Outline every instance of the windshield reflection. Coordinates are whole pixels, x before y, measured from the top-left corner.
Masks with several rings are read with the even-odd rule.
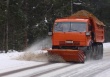
[[[75,32],[73,31],[81,32],[85,32],[86,30],[86,23],[84,22],[57,22],[59,23],[55,23],[54,31],[57,32]]]

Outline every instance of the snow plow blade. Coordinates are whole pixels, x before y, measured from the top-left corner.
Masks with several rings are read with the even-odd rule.
[[[54,49],[52,50],[48,50],[48,53],[52,54],[56,54],[60,56],[67,62],[73,62],[84,63],[85,59],[84,58],[85,55],[84,55],[83,51],[79,50],[75,50],[63,49]]]

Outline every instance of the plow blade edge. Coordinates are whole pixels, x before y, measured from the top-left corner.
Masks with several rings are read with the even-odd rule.
[[[83,51],[79,50],[75,50],[63,49],[65,50],[61,49],[54,49],[52,50],[48,50],[48,53],[55,54],[56,54],[62,57],[65,61],[70,62],[79,62],[84,63],[85,59],[84,58],[85,55],[84,55]]]

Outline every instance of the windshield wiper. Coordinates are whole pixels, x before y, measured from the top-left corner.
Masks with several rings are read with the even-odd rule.
[[[69,31],[79,31],[77,30],[72,30],[72,29]]]
[[[64,31],[61,29],[55,29],[55,31]]]

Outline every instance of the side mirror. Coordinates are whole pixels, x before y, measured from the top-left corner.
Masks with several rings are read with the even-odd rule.
[[[44,20],[46,24],[48,27],[48,35],[50,35],[51,37],[52,33],[52,24],[48,22],[46,17],[45,16],[45,20]]]
[[[48,35],[51,36],[52,34],[52,32],[48,32]]]
[[[86,32],[86,36],[90,36],[92,34],[90,32]]]
[[[52,33],[52,24],[51,23],[47,23],[48,29],[48,35],[50,35],[51,37]]]

